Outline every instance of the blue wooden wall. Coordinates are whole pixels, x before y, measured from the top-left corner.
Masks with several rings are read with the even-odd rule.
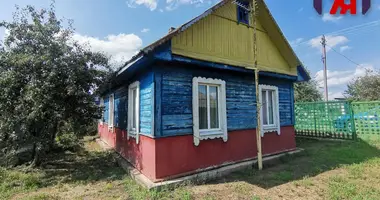
[[[103,96],[104,100],[105,109],[104,114],[104,122],[107,123],[109,116],[109,95],[113,93],[114,95],[114,126],[121,129],[127,129],[128,123],[128,88],[129,84],[139,80],[140,84],[140,133],[149,136],[153,136],[153,120],[154,98],[153,99],[154,91],[154,76],[153,71],[149,71],[139,75],[136,75],[133,79],[126,81],[124,85],[114,90],[109,91],[108,93]]]
[[[254,79],[252,74],[231,72],[231,71],[194,67],[168,66],[162,65],[155,67],[156,93],[156,129],[155,137],[162,137],[175,135],[192,134],[192,81],[193,77],[217,78],[226,81],[227,126],[229,130],[238,130],[251,129],[256,127],[256,104]],[[276,78],[265,76],[260,76],[260,84],[276,85],[279,89],[280,117],[281,126],[294,125],[293,102],[293,82],[289,80]]]

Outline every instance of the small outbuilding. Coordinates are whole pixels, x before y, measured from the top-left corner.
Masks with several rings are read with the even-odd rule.
[[[249,13],[229,0],[225,0],[212,7],[199,16],[177,28],[169,30],[168,34],[143,49],[119,70],[109,89],[103,93],[100,103],[105,107],[103,117],[98,126],[98,131],[101,139],[110,146],[144,175],[154,182],[191,174],[204,170],[257,158],[256,133],[256,95],[254,74],[253,39],[253,30]],[[288,43],[263,1],[258,0],[257,37],[260,100],[261,104],[262,150],[264,156],[296,150],[294,123],[294,96],[293,83],[301,81],[308,81],[310,77]],[[253,1],[241,1],[242,4],[249,6]]]

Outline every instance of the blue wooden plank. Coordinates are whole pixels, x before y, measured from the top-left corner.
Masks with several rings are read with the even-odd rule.
[[[256,128],[256,95],[253,77],[244,77],[247,75],[229,73],[226,71],[210,72],[205,69],[176,67],[170,67],[160,67],[162,74],[162,86],[160,90],[155,90],[161,92],[160,100],[162,100],[161,113],[162,136],[186,134],[186,130],[190,134],[192,134],[192,78],[196,76],[221,79],[226,81],[226,95],[227,117],[227,126],[229,130],[240,130]],[[292,82],[288,79],[281,79],[265,76],[260,78],[260,84],[274,85],[279,88],[279,101],[280,121],[281,125],[287,125],[292,124]]]
[[[162,135],[162,122],[161,109],[162,103],[161,105],[162,91],[162,75],[160,70],[156,68],[154,68],[154,102],[154,130],[153,132],[155,137],[161,137]]]
[[[153,71],[149,71],[149,72],[144,75],[144,76],[140,77],[140,132],[141,132],[148,135],[153,135],[152,132],[151,128],[152,124],[152,118],[153,108],[152,103],[153,85],[154,75]]]

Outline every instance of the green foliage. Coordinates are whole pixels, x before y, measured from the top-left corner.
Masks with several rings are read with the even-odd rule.
[[[80,135],[84,133],[83,128],[92,123],[96,119],[100,117],[100,109],[95,103],[95,97],[101,83],[105,82],[111,71],[108,62],[109,58],[101,53],[91,52],[87,46],[81,46],[71,38],[75,30],[71,27],[72,22],[68,21],[68,28],[62,27],[63,21],[56,18],[53,4],[50,9],[37,10],[30,5],[23,9],[17,8],[12,22],[0,21],[0,27],[8,30],[9,34],[0,46],[0,88],[2,88],[0,99],[0,146],[4,152],[10,152],[31,143],[33,144],[34,161],[38,163],[39,158],[53,146],[58,132],[66,123],[70,123],[73,128],[71,134]]]
[[[60,128],[56,137],[55,140],[57,147],[64,150],[75,150],[79,149],[80,145],[80,143],[78,135],[75,131],[71,124],[72,123],[65,123],[65,125]]]
[[[294,86],[294,91],[295,101],[298,102],[310,102],[321,101],[322,99],[322,95],[320,91],[318,90],[318,86],[316,81],[312,79],[313,80],[311,80],[307,82],[295,83]]]
[[[367,70],[365,76],[359,77],[355,79],[347,85],[348,89],[345,91],[345,95],[349,100],[358,101],[375,101],[380,100],[380,72],[378,71]]]

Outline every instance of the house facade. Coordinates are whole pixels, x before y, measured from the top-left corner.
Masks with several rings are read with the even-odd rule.
[[[100,104],[104,106],[104,114],[98,126],[99,137],[109,145],[143,174],[154,182],[186,175],[212,168],[256,158],[257,154],[256,137],[256,96],[253,63],[253,33],[252,20],[247,12],[229,1],[222,1],[194,19],[175,29],[159,40],[146,47],[119,70],[108,90],[104,91]],[[258,60],[262,127],[261,135],[263,156],[295,150],[294,111],[294,98],[293,83],[301,81],[306,81],[310,78],[283,35],[263,1],[258,0],[257,35]],[[251,2],[242,2],[248,6]]]

